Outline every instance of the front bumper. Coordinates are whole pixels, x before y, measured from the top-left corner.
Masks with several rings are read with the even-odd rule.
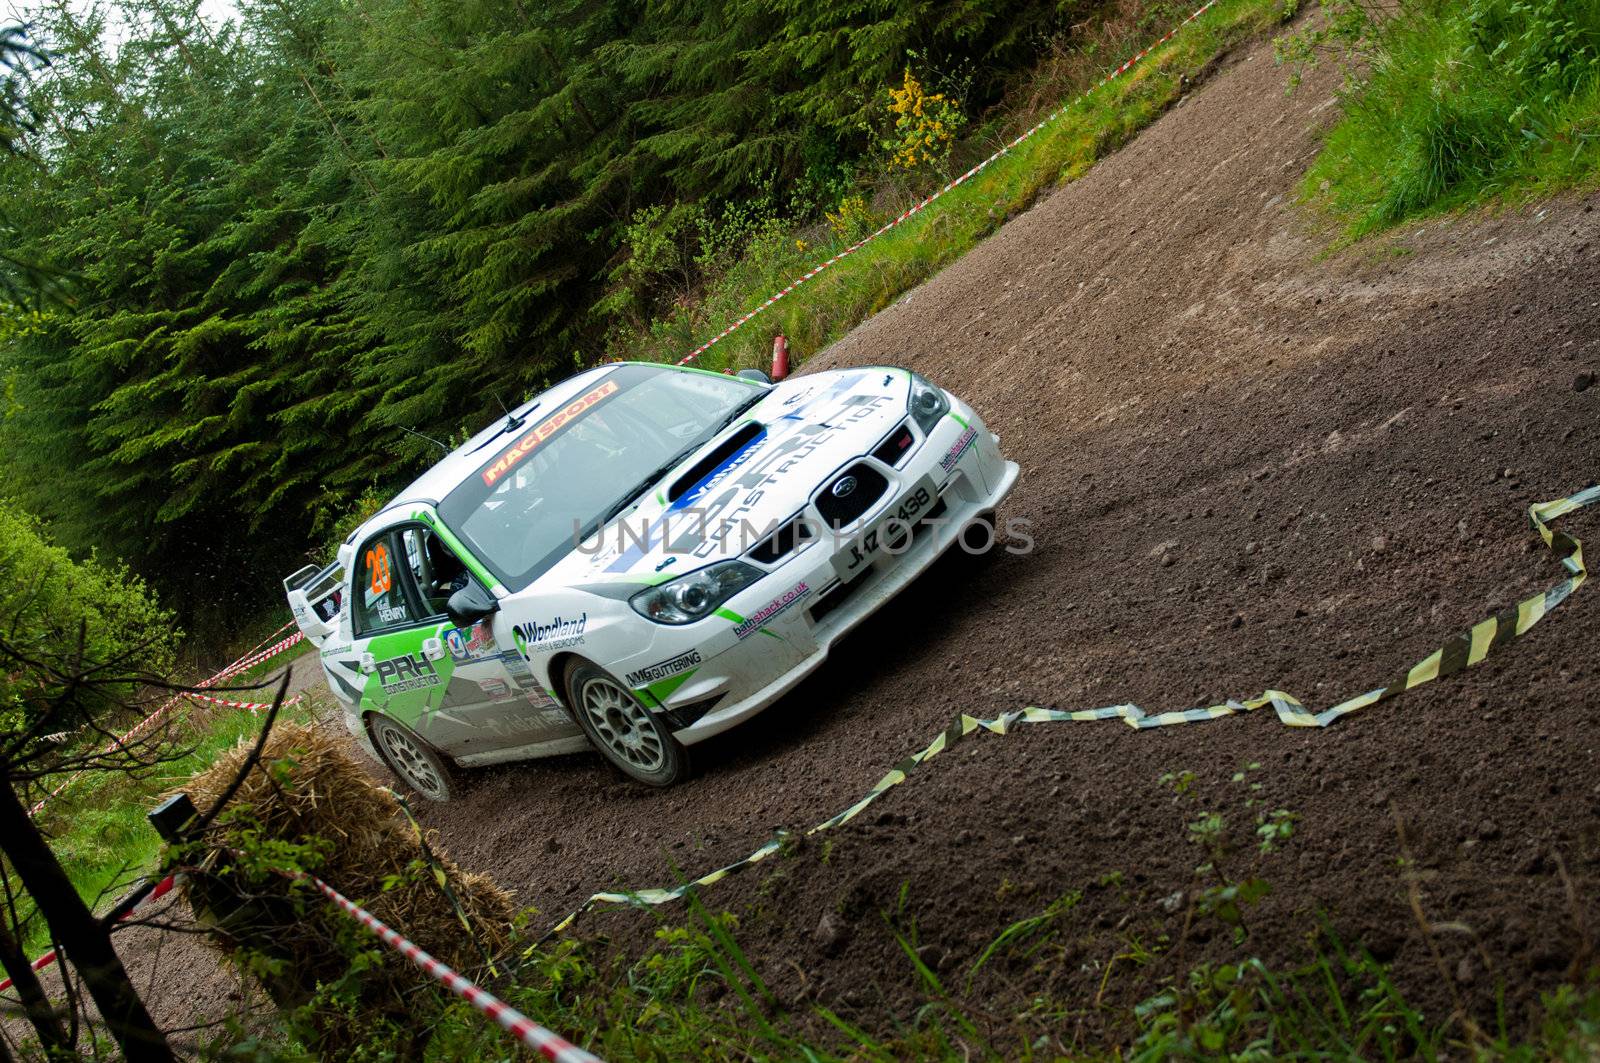
[[[680,742],[692,744],[726,730],[761,711],[823,664],[835,643],[905,587],[959,540],[966,524],[994,511],[1012,491],[1020,469],[1001,455],[998,441],[971,409],[952,397],[952,410],[896,468],[866,458],[889,482],[889,488],[861,517],[836,535],[830,531],[772,566],[767,576],[729,601],[718,617],[685,628],[685,651],[703,658],[693,672],[663,686],[636,688],[642,702],[667,716]],[[865,533],[904,508],[922,487],[938,497],[909,522],[912,533],[893,536],[896,545],[861,554]],[[848,559],[858,563],[845,576]],[[650,653],[661,656],[659,642]]]

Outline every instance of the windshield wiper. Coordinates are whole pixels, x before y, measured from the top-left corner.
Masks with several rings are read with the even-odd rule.
[[[717,428],[710,433],[704,438],[703,442],[709,442],[732,424],[735,419],[765,398],[768,393],[764,390],[759,390],[748,400],[738,405],[718,424]]]

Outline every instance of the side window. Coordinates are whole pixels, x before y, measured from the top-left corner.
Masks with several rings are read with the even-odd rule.
[[[415,619],[401,578],[405,555],[396,553],[398,536],[393,532],[385,532],[370,540],[359,550],[354,591],[354,625],[356,635],[365,635],[406,625]]]
[[[417,587],[421,606],[420,619],[445,615],[447,602],[452,594],[468,584],[470,576],[464,565],[440,539],[426,528],[411,526],[400,532],[406,566]]]

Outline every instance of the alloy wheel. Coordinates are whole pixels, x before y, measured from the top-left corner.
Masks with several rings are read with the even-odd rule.
[[[433,766],[429,757],[406,732],[382,720],[375,728],[387,760],[400,776],[416,790],[436,800],[444,800],[448,788]]]
[[[613,752],[642,771],[653,772],[661,769],[665,756],[663,743],[649,715],[629,693],[607,678],[593,678],[584,685],[581,699],[583,711],[601,740]]]

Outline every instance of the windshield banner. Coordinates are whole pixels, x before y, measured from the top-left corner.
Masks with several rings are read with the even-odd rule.
[[[609,380],[571,402],[559,412],[545,420],[515,443],[481,472],[484,483],[491,487],[534,449],[562,427],[603,399],[618,391],[618,384],[613,380]]]

